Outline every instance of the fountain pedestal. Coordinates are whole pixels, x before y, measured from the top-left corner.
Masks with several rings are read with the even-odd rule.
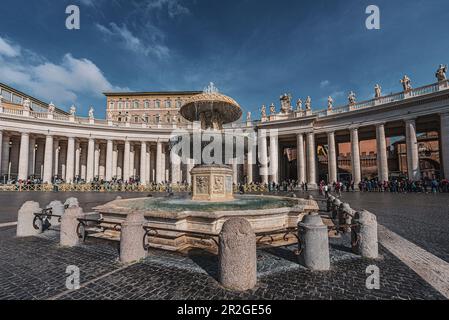
[[[191,174],[193,186],[193,193],[192,200],[199,201],[209,201],[216,202],[229,201],[234,199],[233,192],[233,171],[229,166],[223,165],[200,165],[195,167],[191,170]]]

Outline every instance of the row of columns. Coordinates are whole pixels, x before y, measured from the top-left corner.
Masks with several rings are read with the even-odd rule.
[[[171,160],[170,173],[168,174],[165,165],[168,159],[165,142],[157,141],[154,156],[148,142],[133,143],[127,139],[124,143],[123,151],[118,149],[118,142],[111,139],[106,139],[106,145],[101,147],[99,143],[93,138],[88,138],[87,147],[74,137],[68,137],[66,149],[61,149],[60,145],[52,135],[47,135],[44,143],[38,142],[36,151],[35,146],[38,139],[26,132],[20,134],[20,143],[16,143],[10,148],[11,137],[0,130],[0,163],[2,175],[7,174],[10,164],[9,159],[13,156],[18,158],[18,180],[26,180],[33,171],[39,160],[43,158],[42,169],[43,182],[52,182],[52,177],[62,170],[63,176],[67,182],[73,181],[77,175],[89,182],[93,181],[96,176],[102,176],[107,181],[111,181],[113,177],[120,177],[126,182],[134,175],[134,170],[139,170],[142,184],[152,181],[159,183],[169,180],[176,182],[182,182],[182,169],[180,158],[176,156]],[[259,173],[262,183],[266,184],[270,182],[279,183],[279,142],[277,134],[267,134],[261,130],[258,137],[257,156],[253,153],[252,143],[248,143],[246,167],[246,183],[254,182],[254,165],[258,159],[260,167]],[[317,162],[315,136],[314,132],[297,133],[297,174],[299,182],[307,182],[311,188],[317,185]],[[417,140],[416,123],[414,119],[406,119],[405,123],[408,171],[410,179],[418,181],[421,177],[419,166],[419,153]],[[378,123],[376,127],[377,155],[378,176],[380,181],[388,181],[389,174],[385,127],[385,123]],[[357,186],[361,180],[360,145],[358,128],[350,128],[351,155],[353,182]],[[335,132],[331,131],[327,133],[328,147],[328,162],[329,182],[334,182],[338,180],[337,148],[335,137]],[[442,167],[449,172],[449,139],[449,114],[442,114],[441,119],[441,149]],[[190,171],[194,166],[193,160],[186,164],[187,182],[190,183]],[[238,164],[233,162],[234,176],[234,181],[238,182]],[[136,148],[140,143],[140,159],[136,158]],[[140,167],[135,169],[135,163],[140,163]],[[151,166],[152,161],[155,165]]]
[[[307,133],[307,152],[304,151],[304,133],[297,134],[297,141],[298,181],[303,182],[307,182],[312,185],[316,184],[316,164],[315,153],[316,147],[313,133]],[[415,119],[405,119],[407,154],[408,176],[410,180],[417,180],[421,179],[419,163],[419,154]],[[387,146],[384,123],[376,124],[377,165],[379,181],[389,181],[389,176]],[[351,128],[350,131],[352,174],[354,183],[357,187],[361,180],[360,150],[358,128]],[[327,132],[328,146],[328,164],[329,182],[334,182],[338,181],[338,172],[335,132]],[[443,167],[449,172],[449,146],[449,128],[449,114],[445,114],[441,116],[441,141],[442,149],[441,154]],[[306,174],[306,164],[308,169]]]

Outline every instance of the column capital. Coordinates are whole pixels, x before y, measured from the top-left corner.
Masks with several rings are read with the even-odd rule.
[[[354,132],[359,130],[360,127],[358,126],[351,126],[350,125],[349,130]]]
[[[439,113],[440,117],[443,118],[449,117],[449,111],[445,111],[447,112],[443,112]]]
[[[383,128],[386,124],[386,122],[379,122],[381,123],[377,123],[375,124],[376,128],[383,126]]]
[[[406,124],[411,123],[415,123],[416,121],[416,117],[407,117],[409,118],[404,118],[403,120]]]

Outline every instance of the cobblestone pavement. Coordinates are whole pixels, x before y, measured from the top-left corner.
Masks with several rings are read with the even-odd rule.
[[[258,250],[258,273],[259,283],[255,289],[242,293],[231,292],[221,287],[216,280],[217,272],[217,257],[200,251],[192,251],[188,255],[152,250],[148,258],[142,262],[123,268],[118,262],[118,254],[116,246],[103,242],[89,242],[74,248],[62,248],[57,245],[58,233],[51,231],[41,236],[20,239],[12,238],[3,241],[0,247],[0,299],[49,299],[56,296],[60,299],[258,299],[442,299],[442,296],[386,250],[381,248],[382,258],[378,260],[365,260],[349,252],[349,238],[331,239],[331,250],[332,270],[328,272],[312,272],[298,265],[294,252],[295,246]],[[69,265],[79,266],[81,273],[81,289],[74,291],[67,291],[64,284],[68,275],[64,272]],[[365,272],[367,265],[376,264],[380,268],[381,290],[369,290],[364,286],[367,276]]]

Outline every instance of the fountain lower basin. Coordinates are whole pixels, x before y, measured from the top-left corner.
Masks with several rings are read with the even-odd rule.
[[[275,246],[296,242],[296,238],[292,234],[285,238],[285,229],[296,227],[306,214],[318,211],[317,203],[312,200],[282,197],[251,195],[253,196],[236,196],[234,200],[223,202],[197,201],[182,197],[163,197],[116,200],[94,208],[105,220],[122,222],[130,212],[139,211],[143,213],[147,221],[147,225],[158,230],[149,237],[149,243],[151,247],[174,251],[182,251],[194,248],[203,248],[215,251],[214,244],[210,239],[218,236],[225,221],[233,217],[242,217],[248,220],[256,234],[270,233],[270,236],[259,239],[259,243]],[[108,231],[111,237],[117,236],[116,231]]]

